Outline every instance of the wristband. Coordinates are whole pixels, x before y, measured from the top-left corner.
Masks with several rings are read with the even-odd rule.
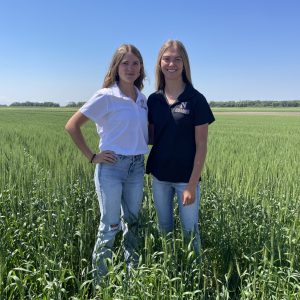
[[[93,161],[96,155],[96,153],[94,153],[90,161],[90,163],[93,163]]]

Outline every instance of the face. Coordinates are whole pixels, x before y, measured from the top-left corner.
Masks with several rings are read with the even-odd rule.
[[[118,70],[119,80],[125,83],[128,83],[133,84],[135,81],[140,75],[141,64],[137,56],[130,52],[129,52],[125,54],[118,67]]]
[[[183,65],[183,61],[177,49],[174,46],[168,47],[165,52],[164,52],[161,59],[161,70],[165,77],[165,79],[177,79],[182,78]]]

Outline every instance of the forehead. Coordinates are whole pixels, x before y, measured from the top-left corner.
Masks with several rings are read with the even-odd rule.
[[[122,60],[135,61],[139,61],[139,59],[136,55],[131,52],[126,52],[122,59]]]
[[[163,56],[180,56],[180,53],[177,47],[172,46],[168,47],[163,53]]]

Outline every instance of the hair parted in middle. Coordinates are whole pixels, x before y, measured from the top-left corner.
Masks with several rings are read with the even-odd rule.
[[[118,72],[118,68],[122,60],[126,53],[131,53],[133,54],[139,59],[141,68],[140,71],[140,76],[135,80],[134,85],[140,90],[142,90],[144,86],[143,82],[146,76],[145,75],[143,60],[142,56],[140,52],[134,45],[128,44],[122,44],[115,52],[114,54],[107,73],[104,78],[102,88],[106,88],[110,86],[119,80]]]
[[[166,41],[160,49],[159,52],[157,60],[156,69],[156,89],[159,90],[163,90],[165,87],[165,79],[161,69],[161,60],[164,53],[168,48],[172,46],[177,49],[182,59],[183,63],[183,65],[182,78],[184,82],[192,85],[190,66],[188,55],[186,50],[182,42],[175,40],[169,39],[171,40]]]

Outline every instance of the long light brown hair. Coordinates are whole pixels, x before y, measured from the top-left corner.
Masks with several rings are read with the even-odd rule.
[[[163,90],[165,87],[165,79],[161,69],[161,60],[164,53],[168,48],[172,46],[177,49],[182,59],[183,63],[183,65],[182,78],[184,82],[192,85],[190,66],[188,55],[183,43],[177,40],[167,40],[160,49],[159,52],[157,60],[156,69],[156,89],[159,90]]]
[[[118,69],[119,66],[125,54],[130,53],[134,54],[138,59],[139,59],[141,68],[140,71],[140,76],[135,80],[134,85],[140,90],[142,90],[144,86],[143,82],[145,78],[145,74],[143,60],[141,54],[138,49],[134,46],[130,44],[123,44],[116,50],[114,54],[107,73],[104,79],[102,87],[106,88],[110,86],[119,80]]]

